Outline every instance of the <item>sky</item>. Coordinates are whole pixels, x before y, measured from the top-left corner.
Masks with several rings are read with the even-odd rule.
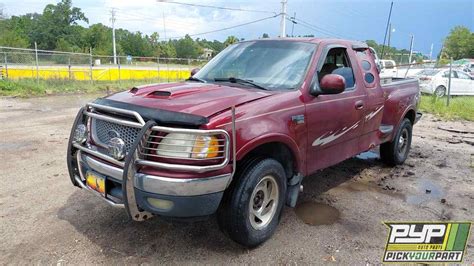
[[[281,0],[236,1],[232,0],[175,0],[180,2],[259,11],[255,12],[230,10],[188,6],[160,2],[156,0],[73,0],[73,5],[81,8],[89,20],[89,24],[100,23],[110,26],[110,12],[113,7],[116,11],[116,27],[124,28],[133,31],[140,31],[147,34],[158,32],[161,38],[179,37],[188,34],[204,33],[246,23],[273,16],[281,12]],[[287,13],[290,17],[296,13],[297,25],[287,21],[287,34],[301,35],[312,34],[318,37],[334,37],[361,40],[373,39],[379,43],[383,41],[391,0],[288,0]],[[474,0],[393,0],[391,46],[409,49],[411,33],[414,35],[414,50],[428,55],[433,44],[433,58],[441,51],[443,40],[454,26],[462,25],[474,32]],[[247,39],[259,38],[264,32],[273,37],[279,36],[280,17],[274,17],[244,26],[217,32],[193,36],[212,40],[216,39],[222,41],[229,35]],[[58,2],[49,0],[0,0],[0,4],[8,15],[17,15],[33,12],[41,13],[46,4]]]

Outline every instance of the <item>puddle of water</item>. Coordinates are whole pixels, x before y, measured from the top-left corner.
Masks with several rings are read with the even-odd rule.
[[[445,194],[442,188],[431,180],[429,179],[424,178],[421,178],[417,180],[417,182],[416,188],[417,188],[416,194],[412,195],[407,195],[406,198],[406,202],[410,204],[420,204],[430,200],[440,200],[444,195]]]
[[[340,212],[335,208],[331,206],[322,203],[310,202],[304,202],[296,206],[295,211],[296,215],[305,223],[311,225],[327,225],[332,224],[338,220],[340,216]]]
[[[357,155],[356,158],[363,160],[376,160],[380,158],[379,154],[377,152],[371,151],[366,151],[368,152],[364,152]]]

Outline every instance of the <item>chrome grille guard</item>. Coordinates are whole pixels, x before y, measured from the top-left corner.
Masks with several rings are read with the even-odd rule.
[[[137,205],[133,187],[137,172],[136,165],[146,165],[159,168],[181,171],[203,172],[221,169],[228,165],[230,158],[230,145],[232,145],[232,166],[231,181],[236,171],[236,137],[235,114],[235,106],[231,107],[232,119],[231,127],[232,141],[226,130],[207,130],[176,128],[157,126],[155,121],[150,120],[147,122],[136,112],[93,103],[89,103],[79,111],[74,122],[68,145],[67,156],[67,163],[70,176],[73,184],[89,191],[94,192],[85,185],[84,175],[81,171],[80,158],[81,152],[85,152],[122,168],[123,168],[123,180],[122,189],[124,197],[124,203],[119,203],[115,202],[108,198],[102,198],[111,205],[117,207],[124,207],[131,218],[137,221],[142,221],[152,217],[151,213],[139,209]],[[203,135],[220,135],[224,137],[223,155],[224,157],[221,163],[213,165],[189,165],[164,163],[146,160],[140,157],[140,150],[147,138],[146,136],[153,131],[173,132]],[[90,122],[90,118],[101,119],[114,123],[137,128],[141,128],[137,138],[132,145],[132,149],[126,156],[124,161],[117,160],[99,151],[91,145],[78,143],[73,140],[74,132],[78,124]],[[95,110],[100,110],[113,113],[122,114],[135,119],[135,121],[122,119],[93,112]]]

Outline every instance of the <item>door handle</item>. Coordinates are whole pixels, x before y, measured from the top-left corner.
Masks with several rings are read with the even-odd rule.
[[[362,101],[357,101],[355,104],[355,109],[359,110],[363,109],[364,105],[364,102]]]

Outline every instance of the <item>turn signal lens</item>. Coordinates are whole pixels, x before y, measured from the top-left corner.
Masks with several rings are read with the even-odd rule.
[[[218,156],[219,150],[218,139],[214,136],[197,136],[194,144],[192,156],[194,158],[204,159],[205,158],[214,158]]]

